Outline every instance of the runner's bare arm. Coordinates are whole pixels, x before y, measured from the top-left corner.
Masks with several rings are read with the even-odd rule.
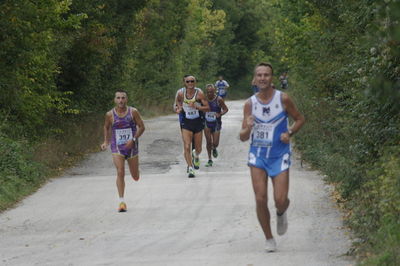
[[[285,143],[289,143],[290,139],[291,136],[295,133],[299,131],[304,124],[305,122],[305,117],[300,113],[292,99],[290,98],[288,94],[284,93],[282,95],[282,102],[286,111],[290,117],[294,120],[294,122],[290,127],[288,132],[282,133],[281,137],[281,141]]]
[[[133,137],[137,140],[143,133],[145,129],[145,127],[142,119],[137,109],[136,108],[132,108],[132,112],[131,113],[137,127],[137,129],[136,133]],[[134,142],[136,142],[132,139],[125,144],[125,148],[128,149],[130,149],[134,147]]]
[[[143,121],[138,110],[136,108],[132,108],[132,115],[138,128],[138,129],[134,137],[137,138],[138,138],[142,135],[145,130],[145,126]]]
[[[110,132],[112,121],[112,112],[110,111],[106,113],[105,117],[105,121],[103,129],[104,131],[104,141],[102,145],[101,143],[101,149],[104,150],[107,148],[110,142]]]
[[[183,92],[181,91],[179,91],[176,96],[176,107],[175,112],[179,114],[182,110],[183,108],[182,104],[183,106]]]
[[[239,136],[241,141],[247,141],[250,137],[251,131],[254,124],[254,118],[251,114],[251,103],[250,99],[248,99],[245,104],[243,110],[243,115],[242,128]]]
[[[176,93],[173,106],[173,111],[176,112],[177,112],[178,107],[177,103],[177,99],[179,94],[179,89]]]
[[[210,110],[208,102],[205,97],[203,92],[201,91],[199,91],[198,95],[197,95],[199,100],[201,101],[202,105],[203,106],[199,106],[195,105],[194,107],[199,110],[205,112],[211,111]]]
[[[217,117],[220,117],[228,112],[229,110],[225,103],[225,102],[222,97],[219,97],[218,95],[218,100],[220,107],[221,105],[222,112],[218,115],[217,113]]]

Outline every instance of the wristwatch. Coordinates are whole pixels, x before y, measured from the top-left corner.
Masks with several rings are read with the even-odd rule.
[[[289,137],[293,137],[292,136],[294,133],[290,128],[288,131]]]
[[[136,142],[136,137],[134,137],[132,138],[133,142]]]

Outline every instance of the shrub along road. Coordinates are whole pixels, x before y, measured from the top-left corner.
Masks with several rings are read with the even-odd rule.
[[[344,256],[351,243],[342,227],[341,216],[329,197],[329,190],[318,173],[300,167],[299,160],[294,158],[291,170],[289,225],[288,233],[281,237],[276,235],[276,219],[272,200],[268,201],[272,214],[272,227],[278,246],[277,253],[264,253],[264,237],[256,219],[254,196],[246,163],[248,143],[241,143],[238,138],[241,122],[243,101],[227,102],[230,110],[223,118],[223,127],[219,158],[215,160],[212,168],[206,168],[206,149],[201,154],[201,166],[194,179],[187,178],[186,167],[183,161],[181,138],[176,114],[145,121],[146,130],[140,141],[141,180],[135,183],[127,174],[126,181],[126,200],[128,207],[128,213],[120,213],[116,211],[118,203],[115,182],[115,172],[110,152],[100,152],[92,155],[80,165],[68,171],[64,176],[52,180],[33,195],[25,199],[14,209],[6,211],[0,215],[0,264],[5,265],[208,265],[349,265],[353,262]]]

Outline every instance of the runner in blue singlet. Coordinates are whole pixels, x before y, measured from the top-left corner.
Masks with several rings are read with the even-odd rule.
[[[225,98],[227,96],[228,88],[230,87],[227,81],[223,79],[223,76],[219,76],[217,81],[215,82],[215,86],[217,90],[218,96]]]
[[[304,116],[300,113],[288,94],[282,92],[277,90],[272,87],[273,70],[271,65],[267,63],[260,63],[255,67],[254,76],[255,83],[260,91],[247,100],[244,106],[244,114],[240,136],[241,141],[251,140],[248,160],[256,201],[257,216],[266,238],[266,251],[271,252],[276,250],[276,243],[271,232],[270,221],[270,215],[267,202],[268,200],[268,175],[271,179],[273,184],[275,205],[277,210],[277,231],[278,235],[282,235],[286,232],[288,225],[286,212],[290,202],[288,197],[290,156],[291,152],[290,145],[290,139],[294,133],[298,132],[305,122]],[[289,125],[289,116],[295,121],[290,127]]]

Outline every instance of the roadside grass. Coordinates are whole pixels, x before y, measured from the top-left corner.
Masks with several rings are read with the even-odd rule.
[[[0,135],[0,145],[2,153],[0,155],[0,211],[3,211],[13,206],[25,197],[33,193],[39,188],[49,179],[61,175],[65,170],[74,165],[83,158],[87,154],[91,152],[99,151],[99,145],[102,140],[103,132],[102,128],[104,115],[91,115],[73,123],[71,122],[65,124],[61,129],[59,134],[47,138],[35,144],[31,144],[27,141],[21,140],[15,140]]]
[[[103,140],[104,113],[99,114],[94,114],[67,122],[60,128],[59,133],[46,138],[34,144],[30,143],[26,140],[15,140],[0,134],[0,137],[0,182],[0,212],[5,210],[14,206],[25,197],[33,193],[50,179],[60,176],[68,169],[74,166],[86,156],[91,153],[100,151],[100,145]],[[172,114],[172,101],[171,104],[150,105],[144,106],[139,105],[138,109],[143,119],[148,119],[156,116],[163,115]]]

